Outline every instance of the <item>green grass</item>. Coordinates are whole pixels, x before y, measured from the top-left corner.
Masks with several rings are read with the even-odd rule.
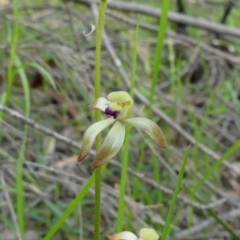
[[[169,8],[170,3],[171,2],[167,0],[163,2],[162,6],[157,6],[161,8],[162,12],[162,16],[159,20],[159,28],[158,32],[157,43],[154,56],[153,65],[153,71],[151,84],[151,88],[149,94],[149,105],[147,111],[147,117],[149,118],[151,117],[152,105],[154,100],[154,96],[158,78],[159,76],[159,70],[161,66],[162,53],[163,49],[163,44],[167,27],[167,16]],[[159,173],[159,168],[160,168],[158,159],[156,158],[154,154],[153,153],[151,160],[154,166],[154,178],[157,182],[161,183],[161,177]],[[144,167],[144,158],[146,147],[144,142],[141,143],[139,151],[140,151],[140,155],[138,163],[137,170],[141,172]],[[141,184],[139,180],[135,180],[133,189],[134,189],[133,197],[136,199],[137,192],[138,192],[140,188],[140,184]],[[161,201],[161,192],[158,192],[158,200]],[[148,194],[146,193],[142,193],[146,196],[148,196]]]
[[[71,203],[69,204],[67,208],[63,213],[57,220],[47,233],[43,239],[44,240],[46,240],[51,239],[56,232],[62,225],[72,212],[76,209],[78,205],[86,195],[93,184],[95,179],[95,175],[93,174],[88,180],[85,184],[83,188],[81,190]]]
[[[28,127],[29,126],[25,125],[24,130],[24,135],[16,165],[16,179],[17,201],[17,212],[19,227],[22,238],[24,238],[25,224],[26,219],[25,218],[25,201],[24,196],[23,175],[23,164],[25,156],[27,140],[28,131]],[[28,79],[25,71],[21,66],[22,64],[20,59],[16,54],[15,59],[15,63],[18,68],[19,68],[18,72],[23,86],[24,92],[25,105],[24,107],[25,111],[25,116],[28,117],[30,116],[30,92],[29,88]]]
[[[163,229],[161,237],[161,240],[165,240],[169,234],[170,230],[171,230],[170,227],[171,222],[178,195],[181,187],[181,184],[185,170],[185,169],[187,162],[190,149],[190,147],[189,147],[184,157],[181,168],[179,174],[176,184],[176,185],[171,202],[166,219],[166,222]]]
[[[132,116],[149,117],[161,127],[167,139],[169,148],[165,150],[158,149],[150,139],[133,128],[127,137],[121,154],[116,155],[115,161],[122,164],[122,169],[110,163],[102,173],[102,199],[101,232],[102,238],[117,231],[128,230],[137,234],[140,228],[148,225],[162,233],[161,240],[177,234],[178,230],[171,228],[182,223],[184,214],[187,228],[192,229],[196,217],[200,222],[209,219],[214,219],[215,223],[203,230],[202,239],[207,239],[209,234],[220,228],[229,233],[233,240],[237,238],[235,220],[230,226],[227,220],[219,217],[224,211],[224,204],[212,209],[202,210],[176,199],[176,191],[172,196],[146,183],[146,179],[170,189],[175,189],[192,201],[207,205],[221,197],[206,185],[207,181],[226,193],[230,192],[222,180],[228,170],[223,165],[225,160],[235,164],[239,157],[240,142],[238,132],[240,115],[239,110],[239,73],[234,64],[218,65],[210,61],[215,58],[224,63],[222,58],[213,54],[211,59],[206,57],[206,52],[200,49],[197,59],[201,63],[203,76],[201,80],[193,82],[190,75],[182,76],[181,72],[188,64],[196,49],[184,42],[176,44],[175,39],[166,39],[165,31],[175,29],[175,23],[167,24],[166,15],[168,10],[176,10],[175,2],[165,1],[160,3],[154,0],[146,3],[157,8],[162,7],[163,14],[161,20],[147,16],[140,16],[138,40],[134,39],[135,27],[106,15],[105,29],[126,73],[136,82],[132,88],[140,91],[150,102],[149,106],[144,106],[143,102],[134,95],[135,105]],[[82,31],[88,28],[90,22],[94,22],[91,12],[88,7],[73,3],[75,13],[74,22],[81,44],[80,52],[75,49],[75,40],[63,5],[60,1],[52,0],[48,2],[62,9],[52,8],[25,9],[21,7],[35,4],[26,0],[13,2],[13,12],[8,13],[9,18],[0,17],[4,24],[0,31],[0,95],[1,103],[47,127],[76,141],[81,142],[83,134],[94,118],[94,112],[87,111],[87,106],[95,99],[93,78],[94,74],[95,33],[88,37],[82,36]],[[94,204],[93,188],[94,178],[91,167],[92,155],[80,164],[67,162],[80,151],[57,140],[51,154],[47,150],[53,138],[26,125],[14,117],[0,111],[1,126],[0,137],[0,163],[5,169],[6,186],[0,185],[1,191],[8,191],[17,216],[19,228],[22,236],[30,229],[35,230],[41,239],[92,239],[93,234]],[[104,46],[103,45],[101,63],[101,96],[106,97],[109,92],[128,89]],[[200,143],[205,145],[219,155],[219,159],[214,159],[200,150],[196,145],[192,145],[183,175],[183,165],[189,142],[159,117],[152,113],[152,104],[165,113]],[[186,12],[217,21],[221,15],[222,7],[214,8],[208,5],[211,16],[206,16],[206,8],[196,3],[189,3]],[[57,162],[66,164],[58,169],[83,178],[82,182],[35,166],[24,165],[25,160],[38,163],[44,166],[54,166]],[[13,232],[16,230],[4,200],[0,205],[0,218],[5,228]],[[196,42],[210,44],[210,35],[196,28],[188,27],[189,34]],[[158,34],[140,28],[144,22],[158,27]],[[214,65],[218,71],[218,85],[213,89],[210,81],[214,73]],[[228,25],[237,26],[237,8],[229,18]],[[32,84],[36,79],[37,74],[42,77],[42,83],[34,89]],[[234,46],[239,50],[236,40],[222,40],[225,44]],[[27,27],[22,24],[23,17],[28,22],[42,30]],[[62,98],[61,103],[52,101],[52,94],[59,94]],[[128,167],[143,176],[138,179],[127,171]],[[73,118],[69,112],[73,105],[79,114]],[[136,15],[120,12],[126,17],[136,20]],[[227,73],[224,78],[220,79],[222,73]],[[47,195],[41,196],[49,187]],[[181,176],[181,187],[177,176]],[[168,169],[164,166],[163,161],[168,165]],[[166,224],[161,223],[160,218],[164,220]],[[36,199],[40,200],[34,205]],[[198,172],[204,177],[199,177]]]
[[[131,127],[127,126],[126,128],[125,139],[122,156],[122,168],[121,172],[120,189],[118,204],[118,214],[116,226],[116,231],[120,233],[123,229],[124,213],[125,200],[124,199],[125,197],[126,185],[128,177],[127,171],[128,167],[129,152],[130,134]],[[137,48],[139,36],[139,27],[137,24],[136,30],[134,36],[134,47],[133,51],[132,64],[131,79],[129,93],[132,98],[133,98],[135,82],[136,65],[137,57]],[[138,16],[138,25],[140,20]]]

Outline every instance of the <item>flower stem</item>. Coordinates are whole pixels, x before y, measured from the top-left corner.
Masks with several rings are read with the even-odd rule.
[[[100,75],[101,57],[101,53],[102,37],[102,33],[104,24],[105,12],[106,8],[106,4],[107,0],[101,0],[99,8],[98,21],[97,29],[96,42],[95,64],[95,99],[99,98],[100,96]],[[97,114],[96,120],[100,120],[100,114]],[[97,111],[97,112],[101,113],[98,111]]]
[[[101,167],[97,167],[95,171],[95,211],[94,228],[94,240],[100,240],[100,232],[101,214]]]
[[[95,99],[99,98],[100,96],[100,76],[101,56],[102,34],[104,23],[105,13],[107,0],[101,0],[99,8],[98,21],[97,28],[96,43],[95,64]],[[94,231],[94,240],[101,240],[100,233],[101,211],[101,167],[100,167],[95,170],[95,210]],[[101,135],[98,135],[97,139],[96,140],[96,145],[97,149],[99,149],[101,144]],[[100,121],[101,117],[99,109],[98,111],[97,109],[95,119],[96,121]]]
[[[117,232],[121,232],[122,230],[123,221],[124,209],[124,203],[125,191],[127,179],[128,158],[129,144],[130,126],[127,126],[126,130],[126,134],[125,138],[123,155],[122,158],[122,165],[121,176],[120,187],[120,191],[118,203],[118,215],[116,228]]]
[[[126,134],[124,143],[124,147],[122,159],[121,182],[120,180],[120,191],[118,205],[118,214],[117,223],[116,227],[118,232],[122,231],[123,218],[124,212],[124,203],[125,191],[127,179],[128,158],[129,146],[130,130],[131,126],[127,126],[126,129]],[[137,57],[137,48],[139,32],[139,16],[138,19],[135,35],[134,38],[134,44],[133,59],[131,77],[130,92],[131,98],[133,95],[133,93],[135,81],[136,63]]]

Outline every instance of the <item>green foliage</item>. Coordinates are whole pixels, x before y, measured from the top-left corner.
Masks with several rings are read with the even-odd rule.
[[[166,219],[166,220],[162,233],[161,240],[166,240],[169,233],[171,230],[170,226],[176,203],[178,195],[180,191],[182,181],[185,170],[190,149],[190,147],[189,147],[184,157],[181,168],[180,169],[179,175],[177,180],[175,188],[171,202]]]
[[[79,150],[61,143],[23,123],[14,117],[0,111],[0,142],[0,162],[5,170],[6,185],[0,183],[0,191],[9,193],[17,220],[17,228],[5,202],[1,203],[0,219],[4,226],[12,232],[16,232],[18,227],[23,240],[28,229],[34,229],[42,239],[92,239],[94,213],[98,213],[95,227],[96,235],[104,237],[118,231],[126,230],[137,232],[145,223],[161,233],[161,240],[177,235],[179,226],[184,222],[189,230],[193,229],[195,217],[201,221],[213,219],[214,223],[203,231],[202,239],[208,239],[208,234],[220,227],[234,239],[239,238],[235,231],[235,225],[222,218],[225,208],[217,205],[212,209],[202,209],[183,201],[181,197],[185,196],[190,202],[206,205],[218,199],[220,195],[211,188],[209,184],[221,189],[226,194],[224,183],[230,179],[224,179],[229,170],[223,162],[227,161],[234,168],[239,157],[240,141],[237,134],[239,127],[239,70],[235,68],[239,46],[236,41],[226,38],[220,40],[224,46],[233,45],[237,51],[235,55],[215,47],[215,51],[209,52],[201,46],[211,47],[212,36],[197,28],[188,26],[186,37],[192,40],[186,42],[180,33],[171,38],[171,32],[166,36],[167,30],[176,30],[176,23],[167,21],[167,12],[177,10],[175,2],[163,1],[161,5],[162,14],[160,20],[142,14],[133,27],[122,18],[129,18],[134,23],[135,15],[110,9],[105,25],[107,34],[121,64],[117,68],[107,51],[107,47],[98,40],[97,57],[93,55],[95,34],[86,37],[80,33],[93,21],[89,7],[76,3],[72,3],[73,15],[73,25],[62,1],[50,0],[47,11],[41,1],[37,1],[39,5],[34,7],[32,2],[13,0],[13,8],[4,19],[3,26],[0,30],[0,60],[1,64],[0,79],[0,100],[2,104],[14,109],[39,124],[54,130],[58,133],[81,142],[84,131],[93,121],[95,113],[87,111],[87,107],[96,98],[115,90],[129,90],[135,101],[134,116],[148,116],[162,128],[168,143],[168,150],[159,150],[146,136],[132,129],[130,137],[128,127],[122,154],[105,167],[92,174],[90,157],[82,163],[71,165]],[[216,22],[221,18],[222,8],[218,5],[207,9],[196,2],[189,2],[186,14],[209,18]],[[226,24],[237,27],[239,15],[237,9],[234,9]],[[187,148],[189,142],[179,130],[180,128],[196,140],[196,144],[192,144],[191,153]],[[160,110],[174,121],[174,126],[163,120],[152,108]],[[192,69],[197,62],[202,69],[194,78],[192,72],[182,73],[187,69]],[[97,210],[93,210],[94,200],[92,193],[95,180],[97,184]],[[121,68],[132,77],[128,84],[123,83]],[[215,157],[199,149],[198,144],[202,144],[215,153]],[[154,0],[146,3],[159,9],[160,3]],[[139,93],[150,102],[147,107]],[[101,120],[102,114],[97,112],[96,121]],[[147,30],[146,24],[156,28],[152,31]],[[117,20],[113,17],[115,13],[123,17]],[[228,54],[233,61],[228,61],[223,57]],[[214,76],[219,81],[213,88]],[[97,31],[98,39],[101,39],[102,31]],[[100,204],[100,189],[104,199]],[[65,173],[73,174],[65,180]],[[50,172],[50,167],[60,172]],[[108,200],[110,206],[105,213]],[[97,80],[93,83],[94,72]],[[74,188],[66,187],[66,182]],[[97,146],[103,141],[99,138]],[[187,219],[183,219],[183,212]],[[35,163],[40,165],[29,165]]]
[[[119,232],[123,230],[123,226],[125,199],[124,201],[125,196],[125,192],[128,175],[127,172],[128,167],[129,151],[130,135],[130,131],[131,127],[127,125],[126,129],[126,133],[123,151],[122,156],[122,168],[121,173],[120,190],[118,204],[118,210],[116,228],[117,232]],[[133,98],[133,95],[135,83],[135,74],[136,70],[137,54],[137,49],[139,34],[139,28],[138,23],[139,25],[139,18],[138,16],[138,21],[134,37],[134,47],[132,61],[132,69],[131,73],[130,92],[131,97]]]

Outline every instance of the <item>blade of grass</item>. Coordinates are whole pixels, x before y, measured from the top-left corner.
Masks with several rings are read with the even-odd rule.
[[[206,129],[206,121],[201,121],[201,123],[200,124],[196,115],[192,114],[189,111],[189,117],[194,127],[194,138],[196,139],[196,143],[199,143],[204,142],[204,134],[207,130]],[[198,173],[200,168],[199,157],[199,148],[195,145],[194,145],[192,153],[192,159],[194,159],[194,169],[193,182],[196,183],[199,181]],[[212,93],[214,91],[210,88],[208,88],[209,95],[210,97],[206,104],[205,110],[203,114],[204,118],[204,119],[208,119],[208,117],[211,113],[213,103],[212,99],[214,97]],[[194,216],[194,209],[191,205],[188,210],[188,228],[189,226],[189,229],[193,222]],[[210,164],[208,158],[203,159],[209,166],[210,168]],[[190,199],[192,200],[196,199],[194,197],[190,195]]]
[[[35,68],[41,72],[46,79],[56,91],[56,85],[54,80],[49,72],[44,68],[40,65],[36,63],[32,62],[29,63],[25,63],[23,66],[23,67],[30,66],[34,67]]]
[[[43,239],[44,240],[50,240],[56,232],[62,225],[68,217],[77,207],[79,203],[86,195],[89,191],[89,189],[93,186],[95,179],[95,174],[93,174],[86,182],[77,195],[71,202],[67,208],[61,216],[51,228],[48,232]]]
[[[159,75],[159,70],[162,58],[162,54],[165,35],[166,32],[168,19],[167,18],[171,0],[164,0],[161,9],[162,12],[161,17],[159,23],[158,35],[157,40],[157,44],[155,52],[153,67],[153,72],[151,84],[151,88],[149,96],[149,103],[147,113],[147,118],[150,118],[152,110],[152,107],[155,90],[157,84],[157,80]],[[159,169],[159,161],[155,155],[154,154],[152,155],[153,169],[155,169],[154,174],[154,178],[159,184],[160,182]],[[142,143],[140,149],[141,156],[137,168],[140,172],[141,171],[143,163],[144,158],[143,160],[145,149],[145,143]],[[134,183],[134,188],[136,187],[135,193],[134,196],[138,190],[140,186],[140,184],[138,180],[137,179]],[[161,194],[159,191],[158,196],[160,200],[161,198]]]
[[[72,213],[77,207],[78,205],[88,193],[90,188],[92,187],[95,181],[95,174],[93,173],[90,178],[86,181],[84,185],[76,196],[71,202],[61,216],[54,224],[49,230],[43,239],[44,240],[50,240],[56,232],[63,224],[65,221]],[[102,168],[102,172],[104,171],[107,165],[104,165]]]
[[[95,181],[95,210],[94,235],[94,239],[96,240],[100,239],[100,221],[101,217],[100,212],[100,202],[101,184],[101,166],[95,170],[93,175],[89,178],[81,190],[75,198],[69,205],[63,214],[51,228],[46,235],[43,240],[47,240],[51,238],[54,234],[62,225],[67,218],[77,207],[79,203],[85,196]],[[97,31],[96,44],[95,70],[95,97],[96,99],[100,97],[100,66],[101,54],[102,32],[104,24],[104,20],[106,5],[106,0],[101,0],[99,8],[99,15]],[[101,137],[99,134],[96,140],[96,146],[98,150],[101,143]],[[100,121],[101,119],[100,111],[96,110],[96,115],[95,117],[96,121]],[[102,169],[105,169],[106,165],[102,167]]]
[[[222,166],[223,161],[228,158],[235,152],[240,149],[240,140],[237,141],[237,142],[233,144],[230,148],[228,148],[226,152],[222,155],[220,159],[215,162],[211,168],[209,168],[209,170],[204,173],[204,177],[199,181],[198,181],[192,189],[193,189],[193,192],[195,192],[202,186],[205,181],[210,179],[219,168],[221,166]]]
[[[147,117],[150,118],[152,111],[152,106],[154,98],[154,95],[156,87],[159,74],[160,66],[161,66],[162,56],[163,49],[165,36],[167,27],[168,19],[167,20],[168,13],[170,6],[170,0],[163,0],[162,6],[161,11],[162,9],[162,13],[160,18],[157,45],[155,53],[153,70],[153,74],[150,93]],[[153,164],[153,168],[154,170],[153,175],[155,180],[159,183],[161,182],[161,176],[159,173],[160,166],[159,159],[154,155],[156,154],[152,154],[151,157],[151,161]],[[161,191],[158,191],[157,196],[157,202],[161,202],[162,200],[162,195]]]
[[[116,228],[117,232],[118,232],[122,231],[123,222],[124,210],[124,203],[125,191],[127,179],[128,160],[129,146],[130,130],[131,126],[127,126],[126,128],[126,132],[122,157],[122,168],[121,172],[120,191],[118,205],[118,215]],[[137,57],[137,49],[139,34],[139,16],[138,18],[137,25],[134,37],[134,45],[132,67],[131,75],[130,90],[130,96],[133,97],[134,86],[135,82],[136,65]]]
[[[11,187],[9,187],[5,185],[0,184],[0,190],[5,190],[12,193],[16,193],[16,189]]]
[[[190,149],[190,146],[189,146],[185,155],[183,161],[178,178],[177,180],[175,189],[173,195],[169,210],[168,211],[168,212],[165,224],[163,230],[161,238],[161,240],[163,240],[167,239],[168,233],[169,235],[171,221],[173,213],[177,199],[178,194],[180,190],[181,184],[183,177],[183,173],[184,175],[185,168],[187,161]]]
[[[18,40],[19,38],[19,20],[18,22],[19,14],[19,2],[18,0],[14,0],[13,3],[13,9],[14,19],[13,32],[10,30],[12,29],[9,23],[8,28],[8,36],[7,34],[8,41],[11,45],[9,59],[7,69],[7,88],[4,96],[1,100],[3,105],[7,105],[8,101],[10,97],[13,83],[14,75],[14,60],[16,52]],[[0,119],[3,119],[4,117],[4,113],[2,112],[0,112]]]
[[[145,154],[144,155],[145,149],[145,141],[142,141],[140,145],[140,150],[138,162],[136,170],[138,171],[136,172],[140,172],[142,170],[144,162],[144,158]],[[141,181],[137,178],[135,178],[134,181],[133,193],[133,197],[136,201],[138,199],[139,191],[141,191]]]
[[[23,165],[27,139],[28,131],[28,125],[24,125],[24,135],[16,165],[16,179],[17,201],[17,213],[19,228],[22,239],[24,239],[25,217],[25,200],[24,196],[23,175]],[[20,58],[16,55],[15,54],[14,59],[15,64],[18,68],[18,72],[22,83],[24,94],[24,100],[25,104],[24,108],[25,116],[28,117],[30,116],[30,97],[29,82],[24,68],[21,67],[22,64]]]
[[[45,204],[52,210],[52,212],[56,213],[54,214],[60,217],[62,215],[61,208],[60,210],[57,204],[53,204],[52,202],[47,199],[44,199]],[[66,223],[69,225],[72,225],[69,223],[71,222],[66,219]]]
[[[159,70],[162,58],[162,55],[164,40],[167,27],[168,20],[167,18],[171,0],[164,0],[162,6],[161,10],[162,12],[159,24],[158,36],[157,41],[157,45],[154,58],[153,75],[152,80],[150,93],[149,98],[148,113],[147,117],[150,117],[152,109],[153,99],[158,77],[159,75]]]
[[[232,239],[236,240],[240,240],[240,236],[237,235],[229,225],[228,223],[227,223],[219,217],[215,210],[211,209],[206,209],[207,213],[212,217],[214,218],[216,222],[220,224],[225,230],[229,232],[229,233],[232,237]],[[196,200],[200,201],[199,202],[204,204],[206,202],[194,192],[188,188],[189,192],[191,192],[192,196],[194,196]]]

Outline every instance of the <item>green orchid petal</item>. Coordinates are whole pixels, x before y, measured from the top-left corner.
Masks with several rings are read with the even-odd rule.
[[[80,155],[79,153],[78,161],[81,161],[86,157],[90,150],[97,135],[106,128],[115,122],[116,120],[112,118],[108,118],[108,119],[103,120],[95,123],[90,126],[86,131],[84,134],[83,139],[82,146],[80,150]]]
[[[108,239],[111,240],[138,240],[137,236],[131,232],[127,231],[123,231],[123,232],[118,233],[111,236],[108,236]]]
[[[141,228],[139,235],[140,235],[140,239],[143,240],[158,240],[159,238],[159,236],[154,229],[150,228],[143,228],[142,230]]]
[[[125,128],[123,124],[121,122],[117,121],[115,123],[106,137],[101,147],[97,153],[95,159],[93,163],[93,168],[96,168],[110,161],[118,152],[122,146],[124,141],[125,135]]]
[[[167,145],[165,137],[162,131],[156,123],[149,119],[145,118],[130,118],[123,121],[126,123],[128,123],[135,127],[140,129],[146,132],[160,147],[167,148]]]

